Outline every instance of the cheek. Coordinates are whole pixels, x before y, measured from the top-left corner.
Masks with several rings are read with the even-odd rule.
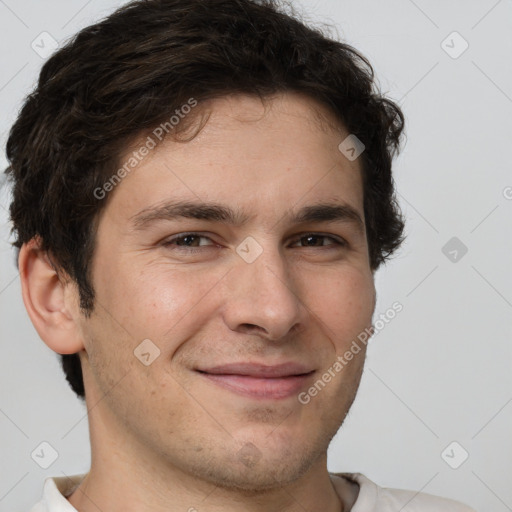
[[[206,296],[214,293],[216,284],[220,283],[225,272],[215,270],[203,271],[191,269],[182,269],[161,262],[147,265],[135,272],[119,266],[103,281],[108,284],[103,287],[102,296],[111,309],[116,321],[135,338],[141,340],[148,338],[156,341],[167,339],[172,331],[177,333],[190,328],[191,322],[198,326],[205,312],[199,314],[207,303]]]
[[[326,326],[326,331],[336,344],[336,352],[339,352],[371,324],[374,307],[374,285],[371,273],[352,267],[347,267],[326,272],[317,272],[311,280],[306,279],[303,283],[307,290],[306,301],[308,308],[313,311],[321,323]]]

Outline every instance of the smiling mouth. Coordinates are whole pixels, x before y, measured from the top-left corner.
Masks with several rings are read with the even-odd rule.
[[[257,375],[244,375],[232,373],[210,373],[206,371],[197,370],[198,373],[214,384],[236,394],[256,399],[269,400],[275,400],[287,398],[297,395],[305,386],[315,372],[315,370],[300,374],[284,375],[274,377]]]

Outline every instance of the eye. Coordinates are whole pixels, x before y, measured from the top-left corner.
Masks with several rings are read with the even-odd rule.
[[[306,244],[304,247],[310,248],[321,247],[326,247],[335,246],[333,248],[340,247],[344,247],[348,244],[342,239],[335,237],[318,233],[308,233],[303,235],[295,241],[306,240]],[[335,243],[330,243],[325,245],[321,242],[328,240]],[[320,245],[317,243],[320,242]]]
[[[193,249],[189,252],[196,252],[193,250],[199,247],[216,245],[214,244],[207,244],[201,243],[201,240],[208,240],[212,242],[211,238],[205,236],[198,233],[186,233],[173,237],[162,244],[166,247],[181,249]]]
[[[164,242],[162,245],[173,250],[184,250],[190,252],[200,252],[201,248],[210,247],[219,247],[212,239],[199,233],[190,232],[192,233],[184,233],[173,237]],[[342,239],[337,237],[316,233],[308,233],[302,235],[291,244],[294,245],[298,242],[306,241],[302,247],[309,248],[322,248],[335,249],[349,245]],[[331,243],[324,244],[325,241],[330,241]],[[211,243],[203,243],[203,241],[208,241]]]

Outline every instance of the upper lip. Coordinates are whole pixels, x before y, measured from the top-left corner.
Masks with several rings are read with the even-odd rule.
[[[250,362],[240,362],[236,363],[230,363],[207,368],[198,368],[198,371],[210,374],[238,375],[255,377],[272,378],[286,377],[311,373],[314,369],[299,363],[291,362],[287,362],[275,365],[266,365]]]

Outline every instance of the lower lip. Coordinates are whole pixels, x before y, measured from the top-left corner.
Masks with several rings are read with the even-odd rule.
[[[283,399],[297,394],[305,385],[311,377],[312,373],[287,377],[273,378],[264,378],[240,375],[209,374],[200,372],[202,375],[214,383],[238,394],[254,398],[265,399]]]

